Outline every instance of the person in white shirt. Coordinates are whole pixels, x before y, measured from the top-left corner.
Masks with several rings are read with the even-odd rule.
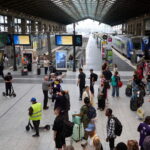
[[[94,104],[93,97],[90,91],[90,90],[89,86],[85,86],[85,89],[82,95],[82,102],[84,105],[84,101],[85,97],[88,97],[89,98],[92,105]]]
[[[45,75],[47,75],[48,68],[49,66],[49,61],[46,57],[44,60]]]

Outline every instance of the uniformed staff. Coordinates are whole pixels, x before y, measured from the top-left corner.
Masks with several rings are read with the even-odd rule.
[[[35,100],[37,99],[33,97],[31,100],[32,104],[30,108],[29,109],[29,117],[30,115],[29,119],[32,120],[36,133],[33,135],[31,136],[35,137],[39,137],[39,129],[40,121],[42,117],[42,107],[41,103],[39,103]]]

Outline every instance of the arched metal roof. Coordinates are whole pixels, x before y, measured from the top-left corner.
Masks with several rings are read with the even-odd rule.
[[[150,13],[150,0],[0,0],[0,6],[1,8],[5,8],[19,12],[35,16],[54,21],[64,24],[68,24],[76,22],[88,18],[96,20],[100,22],[106,23],[112,25],[118,24],[123,22],[130,18],[145,14]]]

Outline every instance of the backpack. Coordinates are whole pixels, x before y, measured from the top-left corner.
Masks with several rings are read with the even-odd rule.
[[[113,118],[115,121],[115,135],[120,136],[122,132],[122,129],[123,127],[121,123],[118,119],[117,117],[113,117]]]
[[[65,137],[66,138],[72,136],[73,133],[73,129],[74,123],[70,121],[64,120],[63,123],[64,123],[63,128],[63,133]]]
[[[98,77],[98,75],[94,73],[93,74],[94,81],[97,81]]]
[[[96,110],[93,106],[89,106],[87,114],[87,116],[90,120],[91,119],[95,118],[97,116],[96,111]]]

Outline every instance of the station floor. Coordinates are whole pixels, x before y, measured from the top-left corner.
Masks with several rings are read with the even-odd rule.
[[[39,102],[43,103],[43,98],[42,87],[41,85],[43,76],[37,76],[35,70],[27,76],[21,76],[20,71],[12,72],[14,79],[14,88],[17,94],[16,98],[10,98],[4,97],[0,94],[0,150],[55,150],[54,146],[53,135],[53,131],[40,131],[40,138],[32,138],[33,131],[26,132],[25,127],[28,122],[28,109],[30,106],[30,101],[31,97],[36,97]],[[132,139],[139,140],[139,134],[137,131],[137,125],[141,122],[137,117],[136,113],[131,111],[129,107],[130,98],[125,96],[125,90],[127,81],[131,78],[133,73],[133,69],[120,59],[117,55],[112,56],[117,59],[116,63],[117,63],[120,70],[120,74],[121,78],[124,83],[123,87],[120,90],[120,98],[111,98],[111,88],[108,92],[108,102],[107,107],[113,108],[113,114],[119,118],[123,125],[123,132],[121,136],[116,138],[116,143],[120,142],[122,141],[126,143],[128,139]],[[69,71],[66,75],[62,84],[62,88],[69,91],[71,99],[71,109],[69,113],[71,121],[72,114],[79,111],[82,104],[79,100],[79,90],[76,84],[77,83],[78,71],[76,73]],[[100,65],[101,67],[100,52],[96,45],[96,41],[90,36],[87,47],[87,62],[84,70],[87,76],[87,85],[89,85],[89,70],[92,66],[97,74],[100,74]],[[106,127],[107,119],[105,115],[105,111],[101,112],[98,109],[97,114],[97,123],[96,121],[97,128],[97,132],[103,144],[104,150],[109,150],[108,143],[105,142],[106,136]],[[41,122],[41,126],[47,124],[52,125],[55,117],[53,111],[53,105],[50,99],[48,103],[50,108],[43,112],[43,117]],[[143,106],[146,115],[150,114],[150,103],[148,102],[149,98],[147,95],[145,98],[145,102]],[[99,81],[96,82],[95,89],[95,106],[97,109],[97,93],[99,85]],[[79,143],[73,142],[74,147],[75,145],[75,150],[82,150],[80,141]],[[5,88],[2,79],[0,79],[0,92],[4,91]],[[67,144],[70,144],[72,140],[69,138],[65,140],[67,140]],[[6,73],[9,70],[5,70]],[[90,54],[91,49],[92,53]]]

